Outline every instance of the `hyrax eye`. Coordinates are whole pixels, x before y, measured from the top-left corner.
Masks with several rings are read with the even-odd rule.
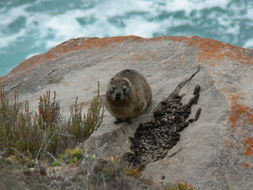
[[[112,90],[116,90],[116,86],[114,86],[113,85]]]
[[[126,87],[124,85],[123,90],[123,92],[126,92]]]

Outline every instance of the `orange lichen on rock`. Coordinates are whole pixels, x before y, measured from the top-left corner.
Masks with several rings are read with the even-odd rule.
[[[244,106],[243,106],[239,104],[238,104],[237,100],[239,99],[239,96],[231,93],[229,94],[231,97],[231,103],[230,112],[231,110],[230,116],[229,118],[231,122],[231,126],[232,128],[236,128],[237,126],[237,122],[238,122],[240,118],[243,113]]]
[[[252,58],[253,54],[253,50],[248,49],[235,46],[231,45],[232,44],[225,43],[218,41],[212,39],[202,38],[198,36],[186,37],[177,37],[167,36],[164,36],[160,37],[156,37],[149,40],[171,40],[179,42],[183,42],[189,45],[190,46],[196,46],[200,49],[200,54],[198,56],[199,61],[205,61],[212,60],[212,59],[216,60],[227,59],[225,58],[236,60],[240,63],[253,64],[253,60]],[[213,66],[217,66],[214,63]],[[251,58],[250,56],[251,53]]]
[[[241,63],[253,64],[253,50],[238,47],[223,43],[215,40],[202,38],[197,36],[187,37],[179,37],[166,36],[150,38],[143,38],[135,36],[119,36],[115,37],[95,38],[83,38],[73,39],[63,43],[57,46],[44,54],[34,56],[26,60],[21,63],[15,68],[10,72],[10,76],[16,76],[20,72],[27,71],[31,70],[34,66],[54,59],[66,53],[75,51],[83,49],[102,48],[106,48],[116,43],[121,43],[133,41],[140,42],[148,42],[165,40],[169,40],[178,42],[183,43],[190,46],[197,47],[200,51],[198,57],[199,61],[207,62],[212,59],[216,61],[222,59],[226,58],[235,60]],[[213,63],[211,65],[215,67],[216,63]]]
[[[170,40],[180,42],[186,42],[193,37],[181,36],[158,36],[160,37],[149,38],[144,40],[151,41],[157,41],[166,40]]]
[[[34,66],[38,64],[43,62],[47,62],[55,57],[51,54],[43,54],[41,55],[36,55],[22,62],[16,67],[13,69],[12,70],[10,73],[11,76],[15,76],[18,72],[22,71],[26,71],[25,72],[30,70]]]
[[[216,66],[218,65],[214,63],[210,63],[211,66]]]
[[[240,63],[253,64],[253,59],[250,59],[250,58],[247,53],[250,51],[253,55],[253,50],[251,50],[234,46],[230,44],[210,39],[202,38],[201,38],[197,36],[193,36],[193,37],[188,39],[188,43],[192,46],[197,45],[200,50],[201,51],[198,57],[199,61],[215,59],[216,60],[227,59],[225,58],[236,60]]]
[[[231,110],[230,116],[229,118],[231,122],[231,126],[233,129],[237,127],[239,120],[242,120],[242,122],[245,126],[247,122],[251,123],[253,126],[253,115],[249,107],[239,103],[238,101],[240,97],[241,96],[232,93],[226,92],[224,92],[231,96],[231,103],[230,112]]]
[[[245,132],[244,131],[244,136],[247,136],[244,140],[240,140],[243,145],[243,147],[246,147],[244,154],[246,156],[252,156],[253,154],[253,139],[251,136],[250,138],[248,133],[247,135],[247,130],[252,131],[253,129],[253,114],[251,109],[247,106],[243,105],[239,103],[240,96],[236,94],[225,91],[223,92],[225,93],[231,97],[230,115],[229,118],[231,122],[231,124],[232,132],[236,133],[238,128],[243,129],[241,128],[248,126],[245,124],[250,124],[248,125],[252,127],[251,128],[247,128]],[[242,130],[240,130],[237,132],[241,131],[242,134]]]
[[[244,143],[247,145],[246,150],[244,154],[247,156],[252,156],[253,154],[253,138],[249,138],[245,139]]]
[[[66,53],[72,51],[83,49],[100,48],[106,48],[113,44],[114,43],[120,43],[128,41],[135,41],[142,40],[142,38],[141,37],[133,36],[118,36],[114,37],[96,38],[79,38],[70,40],[59,45],[52,49],[51,51],[55,53]]]
[[[8,79],[9,78],[6,74],[5,76],[0,77],[0,83]]]
[[[83,38],[73,39],[63,43],[57,46],[46,53],[44,54],[34,56],[22,62],[10,72],[10,76],[15,76],[17,72],[22,71],[28,71],[32,69],[32,67],[41,63],[50,61],[51,60],[60,56],[60,55],[82,49],[100,48],[104,48],[108,47],[114,43],[121,43],[127,41],[133,41],[131,40],[141,41],[142,39],[141,37],[133,36],[121,36],[123,37],[118,36],[120,37],[115,37],[95,38]]]
[[[226,147],[230,150],[231,148],[231,142],[229,140],[225,139],[224,138],[223,142]]]
[[[134,61],[139,61],[137,62],[141,61],[145,61],[147,60],[151,61],[155,59],[156,57],[157,59],[157,56],[151,52],[145,52],[145,53],[133,55],[131,59]]]
[[[250,168],[252,166],[248,163],[244,162],[243,161],[242,166],[246,168]]]
[[[128,41],[137,41],[142,39],[141,37],[133,36],[122,36],[120,37],[110,37],[99,39],[101,38],[88,38],[85,43],[81,44],[80,46],[76,46],[76,49],[82,49],[98,47],[99,48],[106,48],[114,43],[120,43]]]

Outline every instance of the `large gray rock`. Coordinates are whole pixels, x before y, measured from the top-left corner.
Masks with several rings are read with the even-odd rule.
[[[131,36],[128,37],[98,38],[86,38],[74,39],[59,45],[45,54],[36,56],[22,63],[7,76],[0,78],[0,84],[4,84],[6,90],[11,97],[15,89],[19,91],[20,100],[29,100],[34,110],[39,96],[47,90],[56,91],[58,99],[63,107],[64,114],[68,115],[69,106],[77,97],[87,105],[96,93],[98,80],[101,87],[101,94],[105,93],[109,78],[119,71],[126,68],[136,69],[144,75],[151,86],[153,93],[153,102],[146,112],[134,120],[133,125],[123,124],[117,126],[113,124],[114,118],[105,112],[103,124],[85,143],[80,146],[90,153],[102,158],[112,156],[118,156],[130,150],[130,143],[128,137],[133,135],[139,123],[151,119],[153,109],[161,99],[169,95],[179,83],[190,76],[200,64],[201,70],[181,92],[187,94],[184,98],[185,103],[191,96],[193,89],[197,83],[201,86],[200,98],[198,104],[193,109],[194,113],[199,106],[203,109],[199,119],[181,132],[180,141],[170,150],[165,158],[148,164],[142,174],[145,177],[154,179],[163,183],[170,182],[186,181],[201,189],[247,190],[252,189],[253,183],[253,62],[253,50],[236,47],[216,41],[197,37],[164,37],[147,39]]]

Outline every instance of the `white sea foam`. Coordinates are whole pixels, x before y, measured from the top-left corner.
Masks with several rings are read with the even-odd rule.
[[[123,33],[127,34],[128,35],[134,35],[146,37],[151,37],[154,32],[159,31],[160,24],[152,22],[151,23],[141,18],[134,18],[128,21],[127,26],[124,30]],[[138,30],[135,29],[138,27]],[[120,35],[119,33],[118,35]]]
[[[129,1],[122,1],[119,0],[115,1],[107,1],[103,3],[92,9],[86,10],[88,11],[76,10],[68,11],[61,15],[48,16],[51,18],[42,20],[48,20],[48,22],[43,22],[42,26],[45,30],[41,29],[42,35],[46,36],[49,31],[54,32],[52,33],[57,34],[53,40],[47,41],[46,47],[49,48],[63,41],[68,39],[73,38],[84,36],[94,36],[101,37],[105,36],[128,35],[139,35],[145,37],[151,37],[153,33],[159,29],[159,23],[152,23],[140,17],[129,18],[126,23],[126,27],[116,27],[107,21],[110,17],[115,17],[126,14],[127,12],[142,11],[144,12],[149,10],[149,8],[152,4],[151,2],[141,1],[137,2],[128,0]],[[82,26],[78,23],[77,18],[86,18],[94,16],[96,20],[93,24]],[[97,11],[99,10],[105,10],[103,11]]]
[[[104,0],[103,2],[99,2],[95,7],[87,10],[73,10],[67,11],[62,14],[50,15],[42,12],[38,13],[27,12],[26,8],[30,6],[28,4],[13,8],[2,15],[0,15],[1,25],[8,25],[20,16],[24,16],[26,19],[26,28],[18,33],[7,36],[2,34],[3,36],[0,42],[0,48],[3,48],[14,42],[18,39],[26,35],[29,31],[34,30],[37,34],[39,39],[43,39],[43,42],[37,42],[36,46],[40,46],[46,40],[46,48],[50,48],[58,43],[59,43],[68,39],[83,36],[103,36],[126,35],[132,35],[130,34],[139,35],[145,37],[151,37],[156,32],[165,32],[166,28],[170,28],[185,24],[191,24],[191,20],[173,20],[169,19],[165,21],[151,21],[141,17],[135,16],[125,20],[125,27],[116,27],[107,21],[109,18],[124,15],[130,12],[145,12],[149,14],[153,17],[157,16],[162,11],[167,11],[172,12],[179,11],[183,11],[187,14],[191,13],[194,10],[201,10],[216,7],[220,7],[225,9],[229,1],[227,0],[179,0],[153,1],[141,0],[137,1],[127,0],[124,1],[120,0]],[[238,27],[228,27],[232,22],[230,18],[218,17],[220,23],[228,28],[229,33],[238,33]],[[93,23],[82,27],[79,22],[78,24],[77,18],[90,17],[92,16],[97,20]],[[44,39],[50,34],[54,36],[53,39]],[[166,5],[162,6],[158,3],[163,3]],[[34,3],[39,3],[44,0],[41,0]],[[211,17],[216,18],[215,14]],[[37,26],[33,24],[37,22]]]
[[[16,6],[8,9],[4,7],[0,8],[0,53],[5,54],[8,47],[13,46],[22,39],[29,39],[29,35],[33,35],[31,45],[29,44],[32,48],[36,48],[36,52],[43,51],[71,38],[84,37],[97,37],[127,35],[136,35],[146,37],[151,37],[156,33],[170,35],[172,31],[183,26],[196,27],[200,27],[206,28],[210,25],[209,21],[215,21],[216,25],[211,26],[210,33],[219,33],[220,40],[227,41],[231,43],[240,43],[246,47],[252,47],[252,39],[244,39],[245,41],[239,42],[244,36],[239,38],[239,35],[243,32],[240,27],[240,23],[245,19],[251,20],[248,25],[253,26],[253,3],[247,2],[249,4],[242,4],[231,3],[233,0],[135,0],[137,1],[129,0],[92,0],[93,6],[87,9],[71,9],[58,13],[51,13],[47,10],[41,10],[36,12],[32,7],[46,1],[50,4],[50,0],[37,0],[20,6]],[[21,17],[25,18],[25,27],[21,28],[14,32],[6,32],[6,27]],[[194,35],[186,29],[181,30],[177,30],[176,35]],[[187,16],[181,17],[183,18],[170,16],[182,12]],[[207,21],[203,23],[203,14],[208,9]],[[87,19],[92,18],[90,23],[80,23],[80,19]],[[209,11],[218,7],[223,11]],[[24,55],[24,59],[34,54],[30,52],[29,55]],[[203,31],[205,36],[210,31]],[[88,0],[82,0],[85,5]],[[198,35],[202,35],[200,28]],[[190,14],[194,12],[194,17]],[[229,10],[231,14],[226,14]],[[163,13],[166,13],[163,19]],[[202,23],[201,26],[198,22]],[[60,2],[60,0],[54,0]],[[33,40],[36,36],[36,40]]]
[[[4,28],[11,23],[21,16],[26,17],[27,17],[27,13],[23,10],[28,6],[19,6],[21,7],[16,7],[9,10],[5,12],[5,10],[3,13],[3,10],[0,10],[0,28]],[[4,48],[9,46],[9,45],[13,43],[19,38],[26,35],[26,31],[23,29],[18,32],[13,34],[11,34],[9,35],[0,30],[0,48]]]
[[[1,32],[0,35],[0,48],[4,48],[3,49],[11,45],[17,41],[18,39],[19,38],[25,36],[26,34],[25,30],[21,30],[21,31],[15,34],[11,35],[1,35]]]
[[[245,48],[252,48],[253,50],[253,38],[252,38],[248,40],[244,45]]]
[[[194,10],[201,10],[209,8],[217,7],[226,8],[226,7],[229,2],[228,0],[167,0],[166,2],[166,6],[167,10],[172,11],[185,11],[187,15],[188,14]]]
[[[18,17],[23,16],[25,17],[29,15],[28,14],[25,10],[28,6],[29,5],[23,5],[21,6],[12,8],[7,10],[3,9],[0,9],[0,21],[1,19],[0,25],[2,26],[10,24],[12,22],[18,18]]]

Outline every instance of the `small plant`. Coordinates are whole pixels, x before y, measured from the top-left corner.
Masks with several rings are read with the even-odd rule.
[[[122,169],[118,166],[120,165],[110,162],[112,161],[100,159],[95,159],[97,160],[93,160],[94,163],[94,166],[93,163],[90,164],[93,165],[90,169],[91,169],[89,178],[90,182],[94,184],[111,183],[111,182],[116,180],[118,176],[119,177],[124,175],[123,174]]]
[[[138,168],[129,167],[124,169],[124,174],[130,176],[136,177],[136,178],[141,176],[141,170]]]
[[[83,151],[78,148],[73,148],[75,149],[67,149],[66,148],[65,153],[59,155],[59,159],[55,160],[51,165],[53,166],[57,166],[65,164],[69,164],[77,162],[77,161],[82,159],[83,157],[84,159],[84,155]]]
[[[112,161],[110,162],[117,164],[121,163],[121,158],[116,156],[111,156],[113,157],[110,157],[104,160]]]
[[[85,115],[82,114],[82,104],[78,104],[78,98],[76,98],[74,105],[73,104],[70,108],[71,112],[71,116],[68,122],[68,130],[70,134],[74,136],[77,141],[82,141],[80,140],[84,139],[86,134],[84,133],[84,129],[86,125],[85,119]]]
[[[45,94],[39,97],[38,106],[38,115],[36,112],[34,118],[35,122],[34,123],[39,126],[39,128],[44,131],[40,134],[42,135],[43,133],[43,140],[40,142],[41,146],[39,150],[38,151],[36,158],[38,159],[41,157],[48,157],[48,154],[56,155],[58,153],[64,150],[65,147],[67,146],[64,140],[64,129],[65,128],[61,127],[62,123],[60,123],[61,116],[60,111],[60,107],[58,101],[56,101],[56,93],[55,91],[52,99],[50,91],[47,91]]]
[[[192,186],[192,185],[185,182],[181,182],[179,183],[173,187],[169,187],[168,190],[195,190],[197,189]]]
[[[51,99],[51,95],[50,91],[47,91],[46,94],[43,95],[39,97],[38,107],[39,115],[38,121],[40,126],[45,129],[46,128],[55,128],[58,123],[60,119],[60,108],[59,104],[56,100],[56,92],[54,92],[54,95],[52,101]]]
[[[71,106],[71,116],[68,123],[68,129],[69,133],[75,137],[76,141],[80,142],[84,141],[101,125],[103,117],[104,109],[101,102],[99,88],[99,84],[98,82],[98,87],[97,96],[93,99],[89,108],[88,111],[87,115],[83,114],[82,113],[82,104],[78,104],[78,99],[77,97],[73,106]]]

